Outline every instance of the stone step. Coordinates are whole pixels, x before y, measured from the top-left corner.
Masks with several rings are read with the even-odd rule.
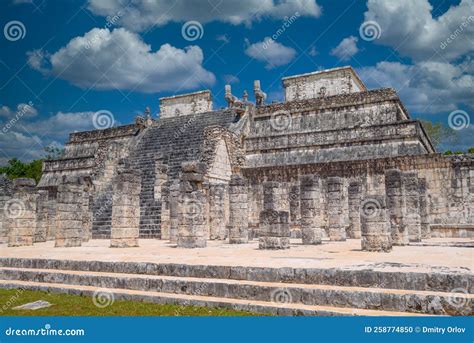
[[[348,269],[340,268],[298,268],[284,267],[280,268],[215,265],[207,265],[168,263],[108,261],[82,260],[65,260],[55,259],[0,257],[0,267],[86,271],[151,275],[224,279],[271,282],[281,282],[287,284],[307,284],[378,288],[443,292],[450,292],[454,289],[465,289],[469,294],[474,294],[474,277],[471,273],[403,270],[381,270],[368,267]]]
[[[269,302],[282,300],[286,303],[295,303],[314,306],[326,306],[350,308],[444,315],[469,315],[474,313],[471,307],[467,306],[457,307],[456,304],[469,305],[474,299],[474,295],[464,294],[457,294],[455,299],[452,293],[423,291],[385,289],[377,288],[349,287],[324,285],[290,284],[236,280],[226,280],[222,279],[143,275],[116,273],[17,268],[6,268],[0,268],[0,279],[13,281],[18,280],[48,283],[79,285],[88,285],[103,288],[116,288],[143,291],[156,291],[161,292],[248,300]]]
[[[283,303],[260,301],[253,301],[238,299],[168,293],[151,291],[142,291],[112,288],[107,288],[107,292],[112,295],[114,300],[120,300],[141,301],[162,304],[176,304],[186,306],[192,305],[195,306],[216,307],[223,308],[275,315],[290,316],[422,316],[419,314],[402,312],[375,310],[369,310],[353,308],[345,308],[325,306],[315,306],[291,303]],[[61,283],[46,283],[26,281],[14,281],[0,280],[0,288],[9,289],[21,289],[90,296],[94,296],[95,292],[105,291],[94,286],[59,284]]]

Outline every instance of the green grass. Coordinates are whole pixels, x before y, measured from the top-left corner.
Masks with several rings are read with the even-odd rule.
[[[132,301],[116,300],[110,305],[104,308],[100,308],[94,305],[92,297],[84,296],[34,291],[11,289],[0,289],[0,316],[257,316],[262,314],[219,308],[213,308],[193,306],[173,305],[167,305]],[[14,310],[11,308],[28,303],[33,302],[38,300],[44,300],[54,305],[50,307],[36,310]]]

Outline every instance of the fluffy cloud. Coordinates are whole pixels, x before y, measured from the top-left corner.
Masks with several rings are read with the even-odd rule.
[[[37,115],[38,113],[37,111],[34,107],[32,103],[27,104],[25,103],[21,103],[17,105],[16,110],[11,109],[7,106],[1,106],[0,109],[0,118],[3,118],[9,120],[14,119],[18,119],[22,117],[33,117]]]
[[[364,81],[370,88],[391,87],[395,88],[399,93],[401,98],[411,111],[421,113],[435,113],[448,112],[457,109],[460,104],[464,104],[474,109],[474,76],[467,73],[462,67],[443,62],[423,62],[413,65],[407,65],[396,62],[379,62],[375,67],[365,67],[358,70],[359,74]],[[472,69],[472,61],[468,67]]]
[[[458,6],[453,6],[441,16],[434,18],[431,12],[433,8],[427,0],[401,0],[397,1],[387,0],[368,0],[368,10],[364,15],[366,21],[375,21],[381,26],[381,36],[375,42],[393,47],[404,56],[410,57],[417,61],[426,60],[443,60],[452,61],[469,52],[474,50],[472,39],[474,32],[474,0],[462,0]]]
[[[335,56],[341,60],[343,61],[347,61],[359,51],[358,47],[357,46],[358,38],[354,37],[355,36],[352,36],[345,38],[342,40],[338,46],[331,50],[331,55]]]
[[[296,52],[293,48],[287,47],[273,40],[269,37],[266,37],[262,42],[258,42],[253,44],[249,44],[245,51],[246,54],[251,57],[266,63],[265,69],[271,69],[283,65],[287,64],[293,60],[296,54]]]
[[[153,52],[148,44],[144,43],[138,35],[121,28],[113,30],[94,28],[83,36],[74,38],[64,47],[52,54],[39,50],[28,52],[28,62],[31,67],[45,74],[51,75],[64,79],[81,88],[91,87],[98,90],[119,89],[135,90],[147,93],[180,89],[190,89],[212,85],[215,81],[215,76],[203,68],[203,52],[198,46],[191,46],[184,49],[179,49],[167,44],[162,45],[159,50]]]
[[[321,9],[315,0],[232,0],[228,1],[216,0],[171,0],[153,1],[131,0],[89,0],[89,10],[94,14],[105,17],[114,17],[118,18],[117,24],[134,31],[143,31],[155,25],[161,26],[171,22],[183,22],[194,20],[204,23],[215,21],[219,21],[236,25],[244,23],[249,26],[252,22],[267,18],[282,19],[286,16],[291,16],[297,12],[303,16],[318,17],[321,13]]]

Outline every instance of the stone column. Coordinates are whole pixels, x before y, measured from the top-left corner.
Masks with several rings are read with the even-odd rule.
[[[329,177],[327,180],[327,199],[328,217],[329,237],[331,241],[346,241],[346,233],[344,225],[343,212],[343,203],[342,205],[343,197],[343,179],[339,177]]]
[[[119,248],[138,247],[140,216],[140,201],[141,181],[139,172],[131,168],[127,163],[122,162],[117,169],[117,174],[114,178],[113,184],[112,207],[111,234],[110,247]]]
[[[277,208],[277,204],[279,200],[278,197],[278,193],[279,183],[277,182],[268,181],[263,183],[263,210],[271,209],[275,209]]]
[[[47,239],[48,211],[48,201],[49,203],[48,194],[48,190],[38,190],[37,193],[36,216],[36,228],[35,233],[34,242],[45,242]]]
[[[427,239],[431,237],[431,233],[429,219],[429,212],[427,194],[427,184],[425,178],[419,178],[419,190],[420,196],[419,200],[420,208],[421,233],[421,239]]]
[[[229,201],[230,205],[229,222],[229,243],[234,244],[247,243],[249,238],[248,225],[248,185],[246,180],[241,176],[237,174],[232,174],[229,186]]]
[[[179,222],[177,244],[178,247],[187,248],[197,248],[206,247],[207,243],[206,236],[206,232],[205,203],[206,199],[203,189],[204,174],[206,170],[206,164],[195,162],[189,162],[182,165],[182,173],[180,187],[179,212]]]
[[[360,209],[361,202],[362,184],[358,181],[353,181],[349,183],[348,192],[348,200],[349,222],[349,227],[348,232],[349,238],[360,239],[361,237]]]
[[[155,166],[154,197],[155,203],[160,203],[160,223],[161,239],[166,239],[166,240],[170,238],[169,229],[170,222],[169,221],[169,195],[169,189],[167,185],[168,175],[167,177],[168,169],[168,165],[161,163],[156,163]]]
[[[303,175],[300,179],[300,198],[301,222],[302,244],[308,245],[321,244],[322,240],[322,235],[320,211],[320,201],[319,176],[313,175]]]
[[[266,209],[260,213],[260,228],[259,249],[286,249],[290,248],[290,239],[289,216],[288,211],[278,211],[271,209]]]
[[[361,232],[362,238],[361,242],[362,250],[369,251],[389,252],[392,248],[392,244],[389,221],[387,216],[385,196],[383,195],[372,195],[364,199],[360,212],[361,224]]]
[[[7,178],[5,174],[0,174],[0,244],[8,242],[8,222],[9,218],[7,216],[5,212],[5,204],[11,199],[13,190],[13,182]]]
[[[9,235],[8,246],[12,247],[23,246],[29,246],[33,245],[36,226],[36,201],[37,195],[35,186],[36,184],[33,179],[23,178],[14,179],[13,188],[13,197],[5,203],[4,208],[5,214],[8,218],[8,227]]]
[[[82,220],[83,226],[83,242],[89,241],[92,237],[93,214],[92,203],[91,191],[93,186],[91,179],[88,177],[84,179],[84,184],[82,204],[82,208],[83,216]]]
[[[72,247],[81,246],[83,238],[83,211],[83,196],[84,188],[83,181],[80,177],[74,176],[63,176],[62,182],[58,185],[57,206],[57,222],[55,247]]]
[[[225,184],[209,184],[209,208],[210,218],[209,222],[210,228],[210,240],[222,240],[226,239],[225,207]]]
[[[179,204],[180,190],[179,181],[175,180],[170,186],[169,191],[169,205],[170,209],[169,213],[170,217],[170,226],[169,230],[170,236],[169,234],[170,243],[175,244],[177,243],[178,230],[179,222]]]
[[[385,171],[385,184],[387,205],[391,229],[391,234],[393,245],[407,245],[409,242],[408,232],[403,224],[403,215],[405,203],[404,200],[404,195],[402,183],[402,173],[397,169],[392,169]]]
[[[416,172],[404,172],[402,175],[402,180],[405,202],[403,219],[403,223],[408,233],[410,243],[411,242],[421,242],[421,228],[420,207],[419,200],[420,196],[419,191],[418,177]]]
[[[57,223],[57,190],[55,190],[54,194],[49,193],[48,206],[48,214],[47,235],[47,240],[50,241],[54,241],[56,237]]]

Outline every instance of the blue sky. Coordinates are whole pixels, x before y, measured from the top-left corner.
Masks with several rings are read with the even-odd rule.
[[[42,157],[44,146],[65,144],[68,132],[94,129],[94,114],[100,111],[109,111],[116,125],[129,123],[149,105],[154,115],[159,114],[158,97],[211,88],[216,108],[225,106],[223,92],[225,83],[231,83],[234,95],[241,96],[246,88],[252,97],[253,79],[259,79],[270,101],[283,99],[281,77],[351,64],[370,88],[391,87],[396,89],[413,117],[458,127],[459,141],[443,148],[464,149],[474,145],[474,130],[471,122],[474,106],[474,0],[451,1],[405,0],[396,1],[382,0],[353,1],[307,0],[292,1],[252,0],[229,1],[215,0],[177,0],[150,2],[123,0],[77,0],[71,1],[49,0],[2,0],[0,7],[0,15],[3,34],[0,38],[0,166],[13,156],[26,160]]]

